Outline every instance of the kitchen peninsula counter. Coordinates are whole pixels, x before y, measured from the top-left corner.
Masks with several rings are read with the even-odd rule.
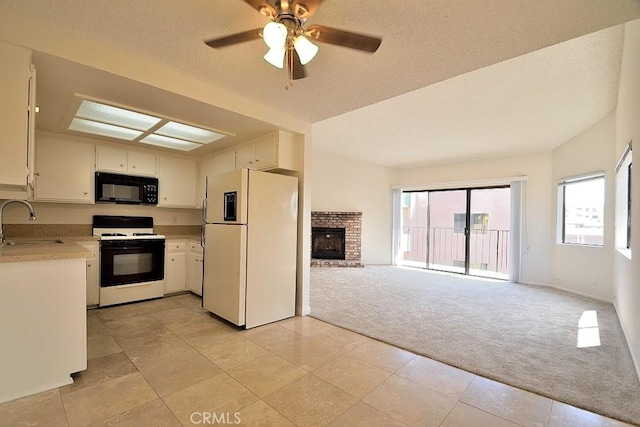
[[[78,239],[62,237],[63,243],[44,243],[9,245],[0,248],[0,332],[3,348],[0,355],[0,403],[73,383],[71,374],[87,369],[86,314],[86,258],[91,257],[91,251],[79,245],[77,241],[87,241],[92,239],[83,237]],[[9,241],[19,241],[17,237]],[[29,237],[21,240],[34,240]]]
[[[27,240],[32,241],[40,240],[45,241],[60,240],[64,243],[44,243],[7,245],[0,248],[0,263],[24,262],[80,258],[88,258],[92,256],[91,252],[76,242],[81,241],[97,240],[92,236],[65,236],[57,238],[56,237],[36,238],[12,238],[7,240],[19,242]]]

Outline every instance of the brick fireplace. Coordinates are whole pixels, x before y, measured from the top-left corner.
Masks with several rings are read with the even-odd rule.
[[[311,266],[330,267],[362,267],[361,260],[361,232],[362,212],[342,212],[312,211],[311,216],[312,237],[311,241],[312,249]]]

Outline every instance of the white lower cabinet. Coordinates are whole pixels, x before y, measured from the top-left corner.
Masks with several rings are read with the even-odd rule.
[[[99,274],[100,270],[99,265],[99,242],[95,241],[79,241],[76,243],[91,251],[92,256],[86,259],[86,287],[87,291],[86,304],[88,306],[97,306],[99,303],[100,292],[99,283]]]
[[[185,291],[187,289],[186,284],[186,240],[168,240],[166,242],[165,267],[165,294],[168,294]]]
[[[193,241],[189,243],[189,251],[187,255],[187,289],[198,295],[202,296],[203,263],[203,250],[199,242]]]

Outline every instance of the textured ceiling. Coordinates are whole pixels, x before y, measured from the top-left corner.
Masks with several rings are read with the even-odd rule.
[[[313,127],[314,147],[370,162],[396,167],[410,167],[420,165],[549,150],[565,142],[614,111],[616,106],[624,31],[623,26],[616,26],[490,66],[348,113],[315,123]]]
[[[583,42],[558,51],[542,49],[640,17],[640,0],[548,0],[526,1],[500,0],[375,0],[325,0],[309,22],[383,37],[381,48],[373,55],[322,43],[318,56],[306,67],[308,77],[287,90],[285,72],[274,68],[261,59],[267,47],[259,40],[214,51],[201,41],[264,26],[266,19],[241,0],[90,0],[1,0],[0,15],[4,9],[54,27],[83,39],[93,40],[155,62],[314,124],[313,145],[357,158],[399,167],[456,159],[502,155],[514,152],[535,151],[558,145],[611,111],[615,98],[621,34],[620,28],[598,40]],[[136,86],[132,92],[108,90],[114,79],[87,69],[76,68],[74,77],[90,91],[139,98],[138,102],[155,108],[172,97],[168,94],[155,94],[152,87]],[[248,132],[244,134],[241,117],[216,112],[223,122],[232,122],[240,140],[269,129],[269,125],[246,118]],[[182,108],[170,108],[172,117],[205,125],[195,111],[204,106],[173,98]],[[57,83],[39,75],[39,90],[48,85],[52,100],[59,100]],[[64,74],[65,65],[41,54],[35,58]],[[67,95],[73,90],[74,78],[66,78]],[[223,124],[212,122],[210,126],[230,130]],[[68,109],[68,100],[57,107]]]

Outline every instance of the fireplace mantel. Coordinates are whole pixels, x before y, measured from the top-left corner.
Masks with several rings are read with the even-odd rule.
[[[319,259],[311,258],[311,266],[332,267],[362,267],[361,260],[361,234],[362,212],[345,212],[323,211],[311,211],[311,227],[336,228],[345,228],[345,259]]]

